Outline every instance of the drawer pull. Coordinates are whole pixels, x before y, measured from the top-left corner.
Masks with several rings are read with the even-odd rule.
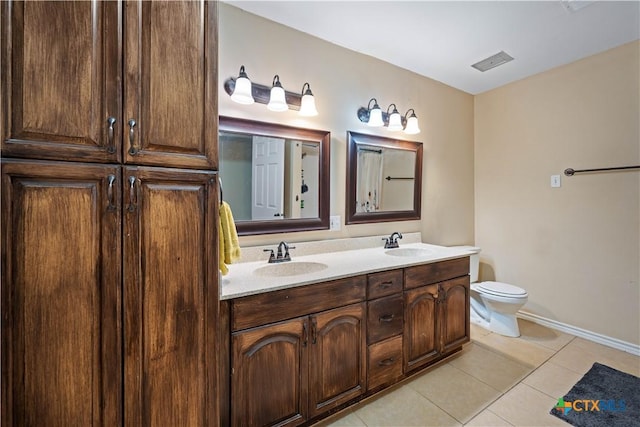
[[[392,365],[395,361],[395,358],[391,357],[380,361],[378,362],[378,366],[388,366]]]
[[[380,284],[380,288],[385,289],[387,289],[393,286],[393,282],[389,282],[391,281],[387,282],[384,282]]]
[[[392,314],[390,315],[386,315],[379,317],[379,322],[389,322],[393,321],[394,317],[394,315]]]

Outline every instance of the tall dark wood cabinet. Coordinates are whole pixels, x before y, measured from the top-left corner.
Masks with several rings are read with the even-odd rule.
[[[217,1],[179,2],[121,1],[5,2],[0,5],[2,28],[0,64],[2,115],[0,123],[2,170],[2,423],[8,425],[219,425],[217,332],[219,296],[218,274],[217,87]]]
[[[122,339],[121,242],[120,167],[115,165],[81,164],[3,159],[2,168],[2,425],[116,425],[122,422],[121,387]]]

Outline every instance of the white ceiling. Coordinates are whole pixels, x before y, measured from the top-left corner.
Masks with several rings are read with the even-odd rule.
[[[587,1],[565,0],[537,1],[326,1],[308,0],[286,1],[254,1],[234,0],[226,2],[244,10],[347,48],[375,57],[472,94],[477,94],[526,77],[603,51],[640,38],[640,1]],[[470,66],[502,50],[514,57],[513,61],[483,73]],[[577,11],[569,11],[567,6],[577,7]]]

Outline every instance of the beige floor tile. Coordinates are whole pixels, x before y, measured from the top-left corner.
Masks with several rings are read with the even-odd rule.
[[[313,425],[313,427],[366,427],[366,425],[355,413],[355,409],[352,408],[345,411],[343,411],[320,422]]]
[[[526,378],[522,382],[552,397],[557,398],[564,396],[582,377],[582,375],[552,362],[548,361]]]
[[[521,335],[520,339],[550,348],[557,351],[562,348],[575,338],[575,336],[555,330],[546,327],[524,319],[518,319]]]
[[[464,423],[468,421],[484,409],[492,402],[500,396],[500,392],[470,375],[446,363],[436,369],[418,377],[411,381],[407,385],[418,392],[459,421]]]
[[[592,366],[594,361],[633,375],[640,376],[640,357],[586,340],[581,338],[576,338],[570,343],[550,359],[550,361],[580,374],[585,374]]]
[[[579,349],[590,353],[598,357],[603,362],[599,362],[611,367],[631,374],[636,376],[640,376],[640,357],[634,355],[623,351],[606,346],[581,338],[576,338],[571,344]]]
[[[471,344],[457,357],[451,360],[449,364],[469,374],[487,384],[498,391],[505,392],[531,372],[533,368],[489,350],[477,344]]]
[[[520,383],[504,395],[489,407],[489,410],[508,422],[517,426],[567,426],[567,423],[549,413],[557,402],[557,400],[525,384]]]
[[[494,413],[487,409],[483,411],[475,417],[468,423],[464,426],[483,427],[508,427],[512,425]]]
[[[472,340],[476,337],[487,335],[491,333],[492,332],[479,326],[471,322],[470,327],[470,336]]]
[[[355,414],[369,427],[387,426],[392,427],[403,426],[418,426],[422,427],[431,426],[460,426],[456,420],[410,387],[403,386],[390,393],[385,394],[381,397],[371,401],[364,406],[355,410]]]
[[[504,336],[493,333],[485,336],[477,337],[476,342],[496,352],[501,353],[514,359],[518,362],[535,368],[539,366],[556,353],[555,351],[549,348],[523,340]]]

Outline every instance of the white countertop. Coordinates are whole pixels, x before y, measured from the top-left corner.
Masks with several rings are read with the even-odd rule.
[[[233,264],[229,266],[229,273],[221,278],[221,301],[271,291],[316,283],[369,273],[389,270],[468,256],[474,253],[466,249],[457,247],[449,247],[420,243],[403,244],[400,240],[400,249],[414,248],[423,250],[420,254],[408,256],[396,256],[388,255],[382,246],[300,256],[296,256],[296,250],[291,250],[292,261],[276,264],[268,264],[266,260]],[[283,265],[285,269],[291,269],[297,266],[284,266],[284,264],[317,263],[325,264],[326,268],[318,271],[286,276],[265,276],[256,274],[256,270],[266,266],[274,266]],[[305,265],[300,265],[304,271]]]

